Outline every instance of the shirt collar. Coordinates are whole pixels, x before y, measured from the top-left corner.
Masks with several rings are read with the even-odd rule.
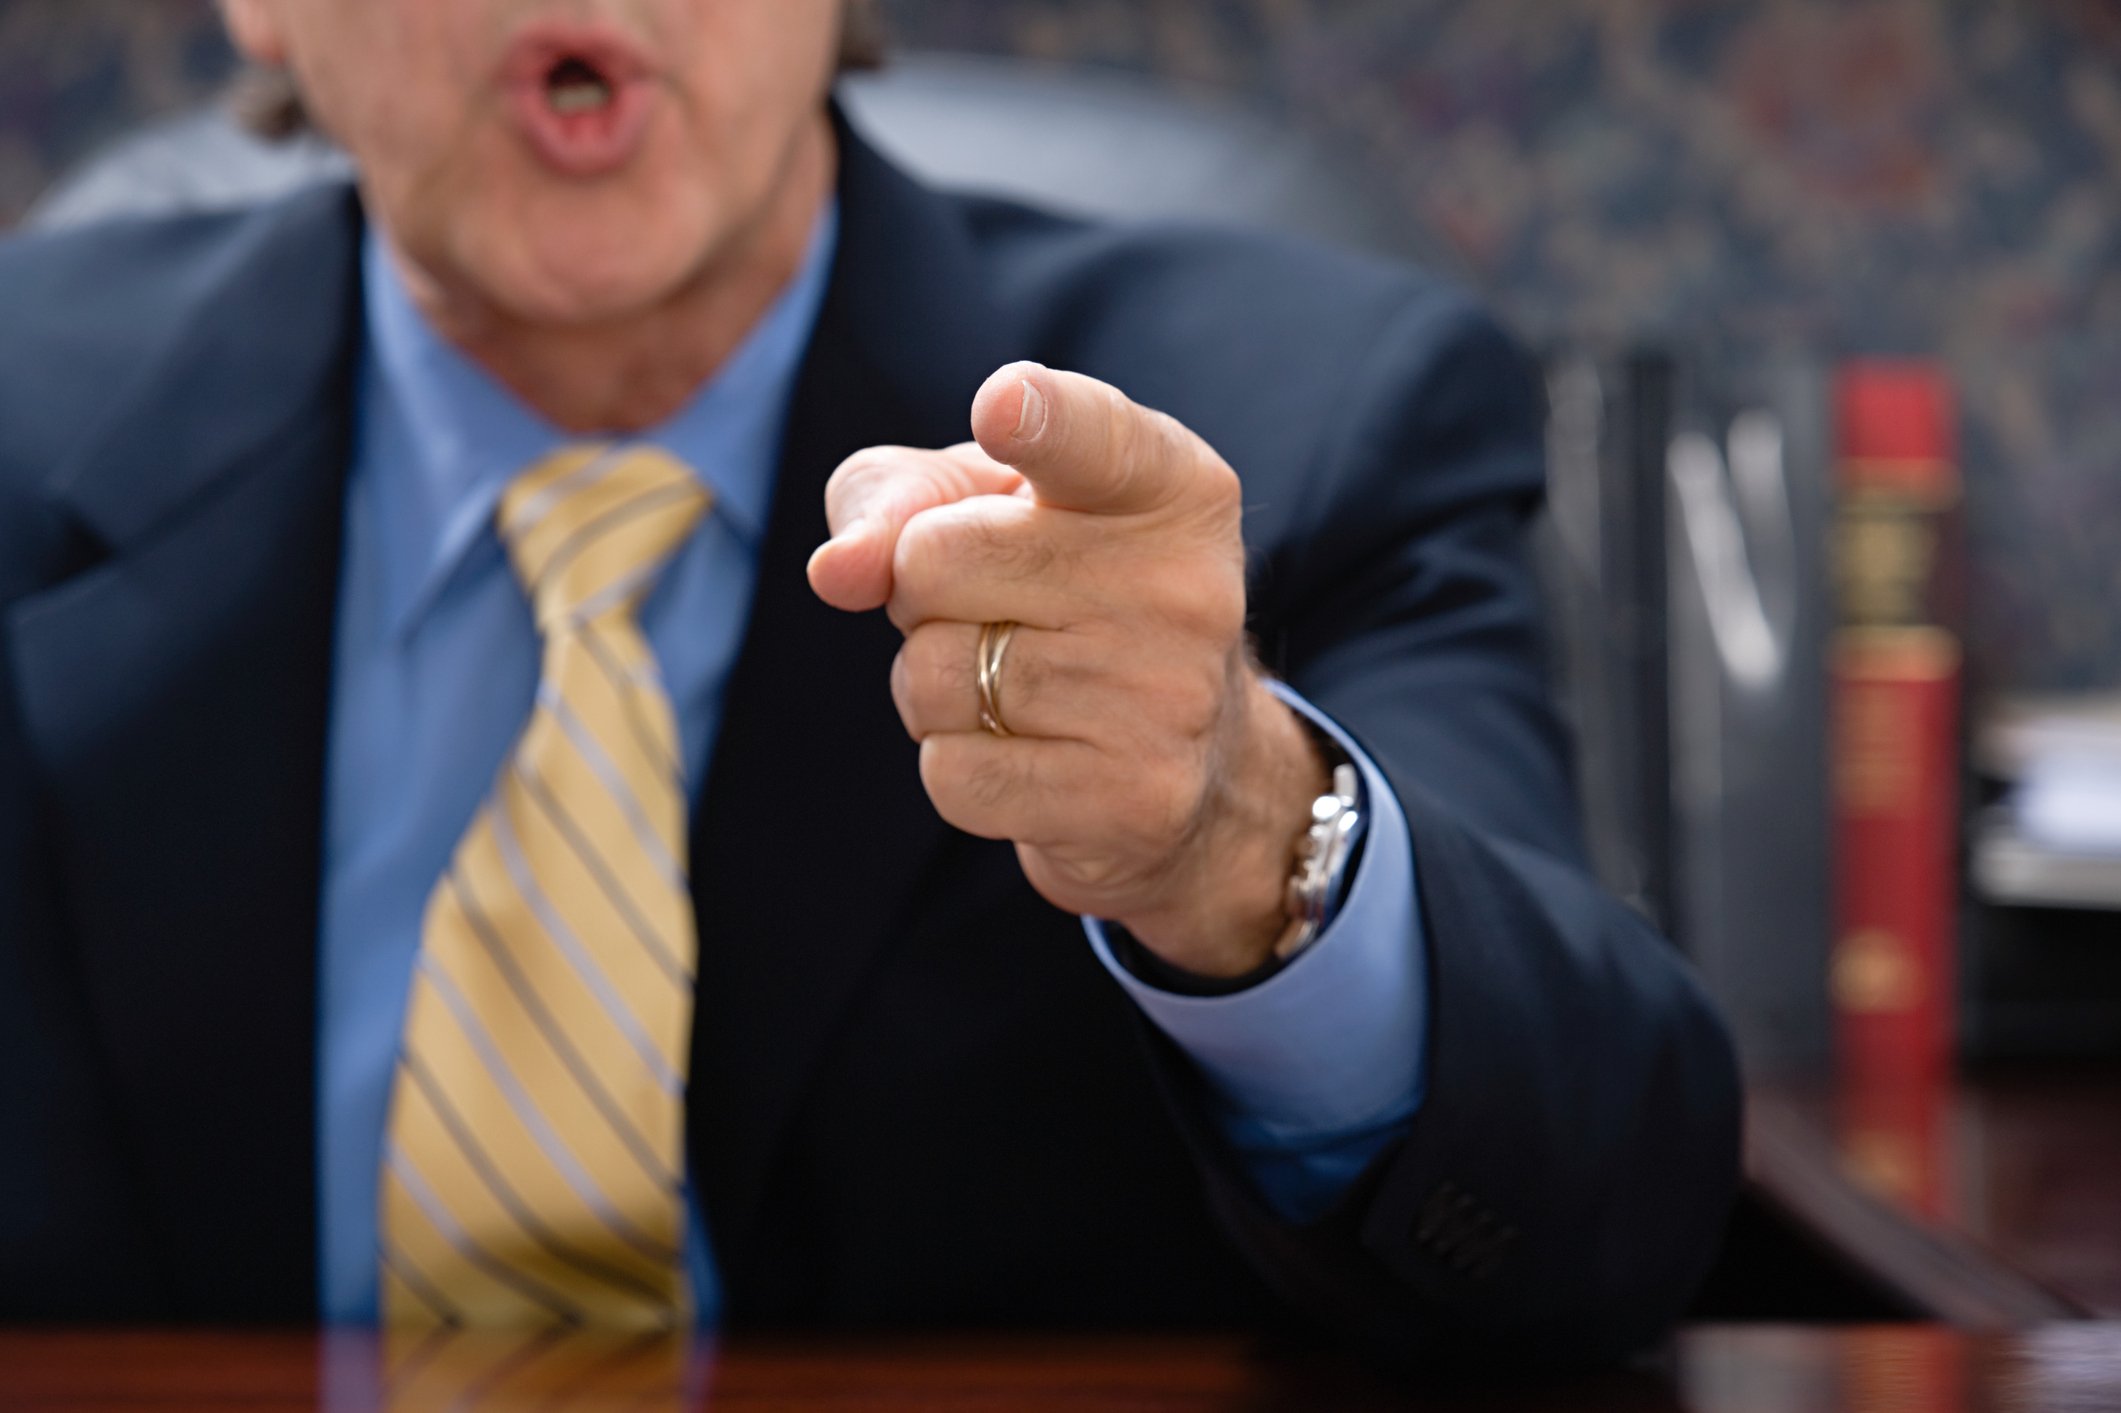
[[[571,435],[552,425],[434,331],[415,304],[372,225],[364,235],[364,315],[367,337],[361,384],[362,447],[356,457],[385,565],[385,618],[395,636],[411,631],[443,586],[476,552],[499,553],[490,526],[496,500],[513,476],[559,447],[596,439]],[[625,440],[656,444],[693,469],[715,495],[714,512],[744,543],[755,544],[768,509],[787,404],[819,308],[837,242],[837,203],[822,212],[796,274],[715,375],[667,420]]]

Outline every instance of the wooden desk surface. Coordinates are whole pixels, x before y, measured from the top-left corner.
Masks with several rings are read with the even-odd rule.
[[[382,1348],[373,1337],[301,1334],[0,1332],[0,1408],[11,1412],[163,1409],[590,1409],[855,1410],[1181,1410],[1481,1410],[1486,1413],[1559,1409],[1588,1413],[1949,1413],[1955,1410],[2074,1413],[2121,1407],[2121,1326],[2085,1323],[2003,1335],[1968,1335],[1930,1326],[1856,1328],[1728,1327],[1688,1331],[1660,1371],[1589,1375],[1538,1386],[1392,1389],[1324,1356],[1275,1356],[1234,1337],[989,1337],[733,1341],[721,1350],[676,1345],[458,1340],[444,1346]]]
[[[1749,1085],[1748,1170],[1755,1187],[1839,1253],[1909,1296],[1917,1308],[1956,1324],[1995,1329],[2084,1316],[2121,1320],[2121,1070],[2078,1068],[1981,1074],[1930,1085],[1774,1082]]]

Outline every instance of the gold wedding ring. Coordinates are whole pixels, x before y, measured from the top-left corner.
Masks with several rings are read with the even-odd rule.
[[[1001,674],[1007,649],[1019,625],[1015,621],[987,622],[981,628],[976,657],[976,677],[979,700],[979,720],[983,729],[998,737],[1008,737],[1014,734],[1007,726],[1002,716],[1000,701]]]

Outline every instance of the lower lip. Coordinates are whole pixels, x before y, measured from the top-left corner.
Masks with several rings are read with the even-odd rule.
[[[597,107],[574,113],[559,113],[551,107],[546,83],[540,78],[518,81],[510,86],[515,124],[534,153],[550,169],[569,178],[586,179],[610,175],[627,165],[643,146],[656,92],[651,82],[639,77],[612,82],[608,101]]]

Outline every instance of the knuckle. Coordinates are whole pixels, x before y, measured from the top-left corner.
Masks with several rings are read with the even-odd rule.
[[[958,828],[975,833],[979,832],[977,820],[968,808],[971,801],[962,784],[967,771],[965,744],[943,736],[933,736],[921,742],[919,765],[923,785],[937,811],[945,821]]]
[[[944,640],[947,636],[946,625],[935,623],[924,623],[909,630],[899,651],[899,660],[909,676],[924,682],[941,670],[944,654],[942,650]]]
[[[940,738],[932,738],[922,742],[918,759],[919,774],[924,788],[939,809],[943,808],[949,789],[951,762],[951,743]]]
[[[1019,782],[1019,773],[1000,752],[985,753],[968,768],[964,777],[964,789],[969,798],[984,811],[992,811],[1007,803],[1016,793]]]
[[[1137,450],[1143,433],[1142,421],[1145,410],[1109,383],[1098,383],[1099,399],[1098,413],[1105,436],[1106,448],[1114,453],[1127,454]]]
[[[903,716],[916,739],[948,728],[956,716],[960,694],[971,690],[973,668],[953,651],[958,636],[949,624],[920,624],[910,632],[894,663],[893,690]]]
[[[1205,451],[1201,482],[1203,495],[1214,508],[1233,514],[1241,514],[1243,495],[1242,481],[1236,471],[1219,455]]]
[[[1184,464],[1185,443],[1190,435],[1176,419],[1159,410],[1129,403],[1120,426],[1124,429],[1120,446],[1130,477],[1153,476],[1161,483],[1168,483],[1171,472]]]
[[[837,515],[851,512],[878,485],[899,473],[905,467],[905,453],[899,448],[871,447],[854,453],[837,466],[827,482],[827,510]]]
[[[923,787],[937,813],[948,825],[969,833],[978,833],[975,820],[970,817],[954,784],[956,746],[947,737],[933,736],[921,741],[919,763]]]
[[[1138,874],[1138,866],[1119,854],[1073,852],[1062,854],[1046,851],[1041,858],[1046,892],[1058,887],[1070,896],[1097,899],[1123,890],[1134,882]]]
[[[893,661],[889,682],[892,699],[907,732],[916,741],[922,740],[925,735],[913,696],[911,681],[913,673],[909,663],[909,649],[903,646]]]
[[[1180,839],[1189,832],[1198,814],[1204,790],[1205,774],[1198,757],[1189,757],[1168,762],[1160,780],[1153,805],[1152,825],[1159,838],[1169,841]]]
[[[935,735],[921,744],[920,767],[923,784],[939,814],[950,824],[966,832],[989,838],[1005,837],[1002,822],[1007,807],[1017,798],[1021,773],[1005,752],[985,750],[985,743]]]
[[[1041,577],[1052,571],[1060,551],[1050,538],[1039,534],[1020,521],[1005,521],[994,517],[983,516],[967,520],[965,531],[968,552],[994,571],[1020,578]]]
[[[931,624],[918,629],[908,645],[919,642],[915,663],[925,689],[942,702],[954,701],[976,690],[975,646],[964,641],[962,635],[947,625]]]
[[[1195,665],[1172,673],[1163,688],[1162,705],[1165,719],[1171,727],[1189,739],[1201,739],[1211,734],[1222,714],[1225,694],[1225,676],[1221,671]]]
[[[1127,786],[1113,792],[1111,822],[1116,838],[1124,843],[1123,856],[1138,861],[1162,859],[1185,834],[1193,814],[1192,772],[1184,763],[1168,758],[1154,760],[1131,772]]]
[[[1124,465],[1130,478],[1153,477],[1154,502],[1203,517],[1219,529],[1241,523],[1242,487],[1236,472],[1204,439],[1173,415],[1154,408],[1134,407],[1125,424]]]
[[[907,453],[899,447],[873,446],[855,452],[842,461],[835,470],[831,479],[844,485],[858,483],[865,479],[891,474],[903,465]]]
[[[1152,474],[1160,455],[1152,422],[1153,413],[1130,402],[1115,391],[1110,394],[1115,401],[1102,449],[1114,475],[1130,494],[1143,476]]]
[[[1219,456],[1203,445],[1185,474],[1186,488],[1182,503],[1184,523],[1202,541],[1229,555],[1241,568],[1245,556],[1243,486],[1236,472]]]
[[[962,576],[968,569],[1022,580],[1051,574],[1063,554],[1061,547],[1024,516],[1028,507],[1004,498],[985,498],[980,503],[962,502],[921,512],[907,521],[894,550],[894,575],[920,592],[943,581],[945,575]]]
[[[1167,575],[1158,590],[1165,618],[1185,637],[1221,644],[1233,641],[1243,632],[1245,601],[1241,580],[1233,583],[1231,577],[1221,573],[1204,573],[1197,570]]]
[[[1147,449],[1161,462],[1167,465],[1178,465],[1191,458],[1195,439],[1190,431],[1170,414],[1154,409],[1143,409],[1141,420]]]
[[[909,591],[918,593],[933,583],[947,564],[949,549],[945,517],[931,511],[914,515],[903,526],[893,547],[893,567],[894,583]]]

